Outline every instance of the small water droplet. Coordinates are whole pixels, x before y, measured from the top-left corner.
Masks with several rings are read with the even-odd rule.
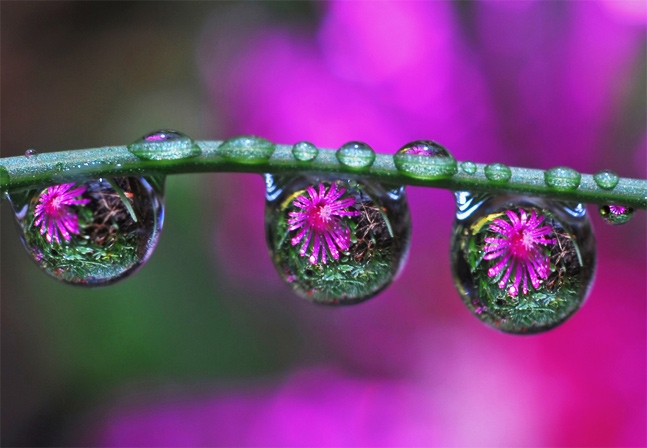
[[[175,160],[195,157],[201,154],[201,149],[190,137],[178,131],[170,130],[158,130],[144,136],[126,147],[133,154],[143,160],[154,160],[158,161],[165,160]]]
[[[297,294],[313,302],[328,305],[346,305],[358,303],[376,295],[390,284],[403,266],[408,252],[411,228],[409,209],[403,189],[388,190],[381,185],[365,179],[353,180],[322,176],[303,176],[287,179],[266,175],[267,195],[265,214],[266,232],[269,249],[276,268],[283,279]]]
[[[477,169],[477,165],[474,163],[470,161],[465,161],[461,163],[461,169],[466,173],[472,175],[476,173]]]
[[[301,142],[297,143],[293,146],[292,151],[293,156],[300,162],[309,162],[315,159],[318,154],[319,150],[315,145],[311,143],[306,141]]]
[[[599,187],[603,189],[610,190],[616,187],[619,181],[619,176],[615,173],[609,170],[602,170],[594,175],[594,180]]]
[[[270,159],[275,149],[275,145],[271,142],[260,137],[246,135],[237,137],[224,141],[217,149],[218,154],[228,159],[237,161],[241,163],[252,164],[265,162]]]
[[[156,192],[145,178],[133,177],[121,177],[112,179],[101,179],[59,184],[29,192],[9,195],[24,246],[35,263],[46,273],[64,282],[76,285],[97,286],[111,284],[131,274],[146,262],[158,241],[162,226],[164,214],[163,197]]]
[[[30,158],[34,157],[38,155],[37,151],[34,149],[27,149],[25,152],[25,157]]]
[[[544,172],[544,179],[546,184],[553,189],[564,191],[568,191],[577,189],[581,180],[581,174],[573,169],[566,167],[555,167]]]
[[[426,179],[440,179],[450,177],[457,173],[457,162],[448,150],[437,143],[433,141],[423,140],[419,140],[407,144],[398,150],[394,156],[394,163],[396,167],[401,173],[413,178]]]
[[[475,197],[465,192],[457,197],[458,210],[452,236],[451,264],[455,283],[463,301],[474,315],[489,326],[508,333],[527,334],[542,332],[560,325],[578,310],[586,298],[594,276],[596,261],[596,246],[591,224],[585,212],[577,217],[566,211],[563,204],[546,199],[514,196]]]
[[[338,149],[336,153],[336,157],[341,164],[352,169],[359,170],[369,168],[373,163],[376,156],[374,150],[367,144],[362,142],[354,141],[345,144]]]
[[[503,164],[499,163],[493,163],[485,166],[484,171],[486,178],[491,181],[497,183],[504,183],[508,182],[511,177],[511,169],[507,166]]]
[[[599,213],[604,222],[614,225],[619,225],[624,224],[628,222],[634,217],[635,212],[634,208],[611,204],[609,205],[604,205],[599,207]]]

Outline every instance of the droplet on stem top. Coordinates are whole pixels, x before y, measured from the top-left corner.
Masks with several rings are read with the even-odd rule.
[[[624,224],[628,222],[633,218],[635,212],[634,208],[611,204],[609,205],[604,205],[599,207],[599,213],[604,222],[614,225],[619,225]]]
[[[30,158],[34,157],[38,155],[37,151],[34,149],[27,149],[25,152],[25,157]]]
[[[619,176],[615,173],[609,170],[602,170],[594,175],[594,180],[599,187],[603,189],[610,190],[616,187],[619,181]]]
[[[288,179],[265,175],[268,187],[265,217],[266,234],[269,250],[275,266],[282,278],[299,295],[316,303],[331,305],[345,305],[358,303],[376,295],[390,284],[403,266],[408,252],[410,237],[410,215],[403,189],[388,189],[369,180],[354,180],[320,176],[303,176]]]
[[[491,181],[497,183],[504,183],[508,182],[511,177],[511,169],[507,166],[503,164],[499,163],[493,163],[485,166],[484,171],[486,178]]]
[[[448,150],[434,141],[422,140],[418,140],[407,144],[398,150],[394,156],[394,163],[396,167],[401,173],[410,177],[422,179],[440,179],[450,177],[456,174],[458,170],[457,166],[457,162]]]
[[[313,160],[317,157],[319,151],[317,147],[313,144],[307,141],[303,141],[295,144],[292,149],[292,153],[297,161],[302,162],[309,162]]]
[[[373,164],[376,157],[374,150],[367,144],[362,142],[354,141],[345,144],[338,149],[336,153],[336,157],[341,164],[352,169],[357,170],[367,169]]]
[[[217,149],[218,154],[225,158],[243,163],[252,164],[265,162],[270,159],[275,149],[275,144],[267,140],[260,137],[246,135],[232,138],[223,142]]]
[[[195,157],[201,154],[201,149],[190,137],[178,131],[172,130],[159,130],[144,136],[126,147],[133,154],[143,160],[154,160],[158,161],[165,160],[175,160]]]
[[[488,325],[508,333],[527,334],[542,332],[561,324],[580,308],[591,286],[595,269],[595,239],[587,213],[573,214],[560,203],[544,199],[513,196],[499,196],[473,201],[473,207],[468,207],[471,194],[465,193],[464,197],[457,195],[459,212],[453,228],[451,256],[452,271],[457,288],[464,302],[473,314]]]
[[[21,235],[21,239],[29,255],[40,268],[48,274],[66,283],[88,286],[100,286],[113,283],[131,274],[149,258],[158,240],[162,227],[164,214],[163,197],[145,178],[133,177],[120,177],[112,179],[99,179],[59,184],[21,194],[11,194],[10,198]]]
[[[461,163],[461,169],[466,173],[471,175],[475,174],[477,170],[477,165],[473,162],[469,161],[465,161]]]
[[[551,188],[562,191],[568,191],[577,189],[581,180],[581,174],[573,169],[566,167],[555,167],[544,172],[544,179],[546,184]]]

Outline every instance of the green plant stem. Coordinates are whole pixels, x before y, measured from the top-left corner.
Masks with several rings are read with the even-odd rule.
[[[385,184],[433,187],[458,191],[487,192],[493,194],[514,194],[547,197],[563,201],[602,204],[613,203],[647,210],[647,180],[621,178],[615,188],[606,191],[597,185],[592,175],[582,174],[579,188],[569,191],[562,191],[551,188],[544,182],[544,170],[511,167],[512,175],[508,182],[502,183],[493,182],[485,176],[483,164],[476,164],[478,170],[473,174],[468,174],[459,169],[457,174],[449,178],[426,180],[409,177],[397,170],[392,155],[377,153],[374,164],[367,170],[355,170],[340,164],[335,155],[336,150],[320,149],[316,158],[309,162],[299,162],[294,158],[291,145],[277,145],[270,159],[251,162],[243,157],[235,160],[224,157],[217,151],[222,141],[197,141],[202,153],[196,157],[166,160],[142,160],[130,152],[126,146],[114,146],[91,149],[45,153],[29,157],[21,156],[0,159],[0,167],[4,167],[8,176],[0,174],[0,188],[5,192],[30,189],[87,178],[114,177],[129,175],[146,176],[201,172],[236,172],[284,174],[323,173],[365,177]]]

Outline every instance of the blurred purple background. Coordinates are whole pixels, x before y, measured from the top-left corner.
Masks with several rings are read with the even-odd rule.
[[[647,423],[646,220],[642,210],[631,223],[615,229],[602,223],[593,207],[589,208],[598,238],[598,276],[586,305],[564,325],[541,336],[515,337],[486,328],[465,309],[452,283],[448,253],[454,206],[452,194],[442,190],[408,188],[413,224],[412,250],[402,275],[385,293],[361,305],[340,309],[319,308],[296,297],[279,280],[268,257],[263,232],[263,181],[256,175],[213,174],[169,179],[165,239],[141,274],[114,289],[76,293],[39,276],[13,240],[7,211],[3,212],[2,397],[3,445],[168,446],[646,446]],[[197,139],[221,139],[249,132],[286,145],[305,140],[333,149],[350,140],[364,140],[379,152],[392,153],[411,139],[434,139],[448,148],[460,160],[543,168],[565,165],[587,173],[610,168],[625,177],[647,177],[646,89],[647,6],[645,2],[587,1],[439,2],[201,3],[2,5],[2,156],[17,154],[34,145],[52,150],[126,143],[155,128],[180,128]],[[56,16],[65,25],[42,26]]]

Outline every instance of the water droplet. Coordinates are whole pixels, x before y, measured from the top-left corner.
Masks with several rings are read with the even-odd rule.
[[[37,151],[33,149],[27,149],[25,152],[25,157],[30,158],[34,157],[38,155]]]
[[[477,169],[477,165],[473,162],[469,161],[465,161],[461,163],[461,169],[466,173],[471,175],[476,173]]]
[[[336,157],[341,164],[355,170],[368,169],[373,163],[376,156],[374,150],[366,143],[354,141],[345,144],[338,149],[336,153]]]
[[[9,196],[24,246],[35,263],[48,274],[66,283],[87,286],[100,286],[113,283],[133,273],[149,258],[159,238],[164,216],[163,197],[154,190],[145,178],[133,177],[120,177],[59,184],[36,190]]]
[[[353,180],[322,176],[303,176],[287,179],[266,175],[268,190],[265,215],[267,241],[274,264],[282,278],[299,295],[313,302],[330,305],[345,305],[358,303],[376,295],[390,284],[403,266],[408,252],[411,228],[409,209],[403,189],[386,189],[381,185],[365,179]]]
[[[293,146],[292,151],[293,156],[300,162],[309,162],[315,159],[318,154],[318,149],[315,145],[311,143],[306,141],[301,142],[297,143]]]
[[[631,220],[635,212],[634,208],[611,204],[609,205],[604,205],[599,207],[599,213],[604,222],[614,225],[619,225],[624,224]]]
[[[504,183],[508,182],[511,177],[511,169],[507,166],[503,164],[499,163],[493,163],[485,166],[484,171],[486,178],[491,181],[497,183]]]
[[[599,187],[603,189],[610,190],[616,187],[619,181],[619,176],[615,173],[609,170],[602,170],[594,175],[594,180]]]
[[[426,140],[419,140],[407,144],[398,150],[394,157],[394,162],[397,168],[401,173],[413,178],[426,179],[438,179],[450,177],[457,173],[457,162],[447,149],[435,142]]]
[[[577,217],[566,211],[564,205],[547,199],[512,196],[497,196],[474,201],[469,208],[470,193],[458,199],[458,211],[452,235],[451,265],[455,282],[462,299],[472,313],[485,323],[504,332],[520,334],[538,333],[558,326],[579,309],[588,294],[594,275],[596,261],[595,239],[588,216],[584,213]]]
[[[577,189],[580,183],[581,177],[580,173],[568,167],[555,167],[544,172],[544,180],[547,185],[557,190],[566,191]]]
[[[232,138],[223,142],[217,149],[218,154],[225,158],[243,163],[252,164],[265,162],[271,157],[275,149],[275,145],[271,142],[260,137],[246,135]]]
[[[201,149],[190,137],[180,132],[172,130],[159,130],[144,136],[127,147],[130,152],[141,159],[146,160],[175,160],[195,157],[201,154]]]

